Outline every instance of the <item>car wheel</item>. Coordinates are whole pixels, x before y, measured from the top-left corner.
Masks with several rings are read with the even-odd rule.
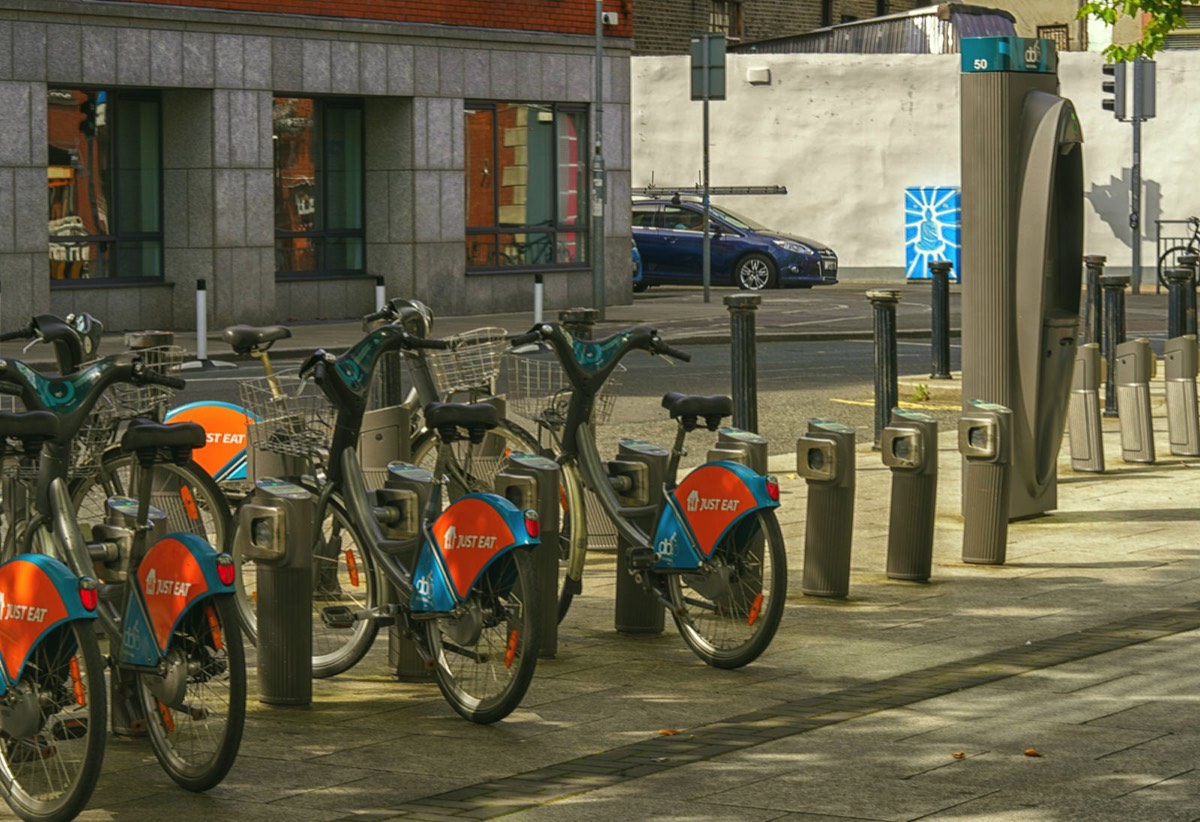
[[[756,291],[775,287],[777,283],[777,277],[774,263],[768,256],[756,253],[747,255],[739,261],[735,270],[735,279],[739,289]]]

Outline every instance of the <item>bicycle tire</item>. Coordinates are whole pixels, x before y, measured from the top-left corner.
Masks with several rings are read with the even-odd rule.
[[[203,792],[221,783],[236,759],[244,727],[246,691],[246,667],[240,630],[231,596],[216,596],[198,604],[184,614],[174,629],[166,651],[170,672],[164,677],[154,673],[138,673],[138,691],[147,722],[148,736],[158,762],[174,782],[192,792]]]
[[[183,465],[156,462],[152,503],[167,513],[169,532],[181,531],[198,535],[219,551],[229,551],[232,543],[233,519],[227,499],[214,479],[193,460]],[[130,474],[136,455],[111,448],[105,455],[97,473],[73,480],[70,491],[84,539],[90,539],[91,525],[104,522],[106,500],[113,496],[136,497],[136,490],[130,486]],[[237,588],[237,611],[245,636],[254,645],[258,636],[253,621],[253,563],[240,564],[235,584]]]
[[[347,606],[353,611],[372,609],[381,604],[380,593],[381,585],[373,557],[365,547],[368,543],[357,524],[351,519],[340,495],[334,494],[330,499],[326,513],[321,524],[320,539],[313,552],[314,575],[313,602],[313,678],[326,678],[340,674],[353,667],[368,653],[378,633],[378,624],[372,620],[356,620],[350,629],[332,628],[326,624],[322,616],[324,609],[331,606]],[[345,545],[343,534],[352,541],[349,547]]]
[[[784,610],[787,587],[786,551],[781,530],[773,509],[760,509],[745,517],[723,536],[703,570],[697,573],[664,575],[676,626],[688,647],[710,666],[726,669],[742,667],[756,659],[769,645],[778,627]]]
[[[561,624],[572,605],[576,590],[569,578],[569,569],[573,555],[578,552],[585,552],[587,546],[586,505],[584,501],[586,497],[578,467],[573,463],[562,465],[563,476],[562,515],[560,530],[559,569],[557,589],[557,621]],[[568,489],[578,489],[578,500],[573,499],[577,493]]]
[[[536,587],[532,559],[525,549],[513,549],[495,558],[468,592],[463,615],[456,619],[446,617],[426,621],[423,640],[433,662],[436,681],[443,696],[459,715],[478,724],[489,724],[507,717],[522,702],[536,668],[538,651]]]
[[[1158,284],[1162,287],[1166,287],[1169,285],[1165,273],[1166,269],[1177,263],[1178,256],[1184,254],[1193,254],[1197,253],[1197,249],[1193,246],[1181,245],[1170,247],[1158,257],[1156,273]]]
[[[104,756],[107,718],[104,666],[91,620],[73,620],[58,627],[35,647],[19,679],[10,690],[20,701],[8,710],[20,712],[23,703],[38,719],[36,732],[27,737],[0,736],[0,793],[15,814],[28,822],[57,822],[72,819],[85,808],[99,777]],[[46,766],[51,759],[55,767]]]

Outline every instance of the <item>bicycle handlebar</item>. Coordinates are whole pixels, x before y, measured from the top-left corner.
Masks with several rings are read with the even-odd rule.
[[[34,325],[30,324],[24,328],[16,331],[6,332],[0,335],[0,342],[15,340],[22,340],[31,338],[35,334]]]
[[[664,342],[659,337],[654,337],[654,353],[665,355],[677,360],[684,362],[690,362],[692,358],[690,354],[675,348]]]
[[[176,390],[183,390],[186,386],[186,381],[181,378],[159,373],[146,368],[143,362],[139,360],[134,364],[133,381],[141,385],[157,385]]]

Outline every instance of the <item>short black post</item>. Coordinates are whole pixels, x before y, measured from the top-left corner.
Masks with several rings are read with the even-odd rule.
[[[599,312],[593,308],[576,308],[559,310],[559,321],[562,326],[569,334],[577,339],[592,339],[595,326]]]
[[[760,294],[734,294],[723,298],[731,316],[731,372],[733,408],[733,426],[744,430],[757,433],[757,383],[755,314],[761,302]]]
[[[1200,256],[1192,254],[1184,254],[1177,258],[1177,264],[1191,270],[1191,286],[1185,292],[1185,334],[1197,335],[1197,294],[1196,289],[1198,276],[1198,264],[1200,264]]]
[[[898,375],[896,329],[896,306],[901,297],[898,289],[879,289],[866,292],[867,298],[871,301],[874,318],[874,330],[875,418],[873,448],[878,451],[882,429],[888,424],[892,409],[898,405]]]
[[[932,362],[931,379],[950,379],[950,328],[949,281],[952,263],[948,261],[930,261],[928,267],[931,275],[932,293],[932,328],[931,351]]]
[[[1100,281],[1104,296],[1104,334],[1102,344],[1102,353],[1107,362],[1104,417],[1118,417],[1116,397],[1116,347],[1125,341],[1125,289],[1130,283],[1130,275],[1114,274],[1109,273],[1101,276]]]
[[[1188,320],[1187,295],[1189,291],[1194,295],[1195,291],[1194,276],[1191,269],[1184,267],[1167,268],[1165,275],[1168,286],[1168,321],[1167,338],[1172,339],[1187,334]],[[1193,306],[1190,325],[1195,328],[1195,310]]]
[[[1103,274],[1106,261],[1106,257],[1102,255],[1089,255],[1084,257],[1086,269],[1086,286],[1083,323],[1083,329],[1085,338],[1082,343],[1095,343],[1099,344],[1102,338],[1103,318],[1103,308],[1100,284],[1100,278]]]

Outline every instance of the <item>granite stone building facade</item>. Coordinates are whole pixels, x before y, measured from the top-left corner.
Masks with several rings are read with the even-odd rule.
[[[389,295],[424,299],[440,314],[518,310],[532,305],[534,274],[544,274],[546,307],[592,304],[590,173],[594,140],[594,4],[585,0],[421,2],[257,2],[253,0],[159,0],[155,3],[84,0],[0,0],[0,326],[11,327],[36,312],[90,310],[110,329],[194,327],[197,281],[206,281],[211,326],[359,316],[372,308],[376,277],[383,277]],[[632,21],[626,4],[612,3],[617,20],[604,27],[602,153],[607,171],[605,223],[606,301],[629,301],[629,61]]]

